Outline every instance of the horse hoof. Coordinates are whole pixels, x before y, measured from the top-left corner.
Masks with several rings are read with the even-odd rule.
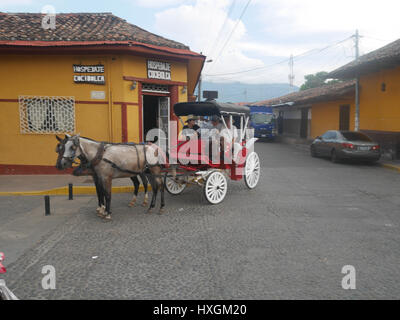
[[[143,202],[142,205],[144,207],[145,207],[149,204],[147,202]]]
[[[130,202],[128,205],[128,207],[133,207],[135,204],[135,202]]]
[[[111,214],[108,214],[104,216],[104,220],[107,222],[111,221],[112,219]]]
[[[153,208],[149,208],[146,213],[149,214],[151,214],[153,210]]]
[[[164,208],[160,208],[159,211],[160,216],[161,214],[165,213],[165,209]]]

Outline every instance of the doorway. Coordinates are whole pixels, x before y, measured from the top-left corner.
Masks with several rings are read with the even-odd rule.
[[[339,130],[347,131],[350,130],[350,106],[348,105],[344,105],[340,106],[339,125]]]
[[[165,146],[167,148],[169,147],[168,142],[169,135],[170,105],[170,98],[165,96],[143,95],[143,133],[144,141],[148,141],[155,142],[161,147]],[[146,139],[147,135],[150,130],[156,128],[161,129],[166,135],[161,135],[157,134],[155,139]],[[160,137],[165,137],[163,138],[159,140]]]
[[[308,135],[308,119],[309,109],[307,108],[303,108],[301,109],[301,113],[300,132],[300,137],[306,139],[307,139]]]

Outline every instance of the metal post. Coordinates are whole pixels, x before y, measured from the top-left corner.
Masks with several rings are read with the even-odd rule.
[[[359,131],[360,127],[360,108],[359,83],[359,76],[357,73],[356,77],[355,94],[355,131]],[[360,38],[358,29],[356,32],[354,36],[355,40],[355,54],[356,62],[359,58],[359,38]]]
[[[201,73],[200,73],[198,85],[198,102],[201,102],[201,87],[202,77]]]
[[[69,196],[69,200],[73,200],[73,185],[71,182],[68,186]]]
[[[45,205],[45,215],[48,216],[51,214],[50,209],[50,198],[47,194],[45,197],[44,195]]]

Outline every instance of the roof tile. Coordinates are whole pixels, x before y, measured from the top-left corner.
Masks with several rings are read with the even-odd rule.
[[[42,22],[43,14],[35,13],[0,13],[0,41],[16,41],[20,40],[27,41],[134,41],[146,44],[150,44],[158,46],[189,50],[189,47],[181,43],[156,35],[129,23],[125,20],[116,16],[111,13],[61,13],[56,15],[56,30],[42,28]]]

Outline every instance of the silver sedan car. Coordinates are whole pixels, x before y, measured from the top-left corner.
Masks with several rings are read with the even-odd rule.
[[[379,144],[375,142],[369,137],[361,132],[349,131],[340,131],[330,130],[315,139],[310,147],[311,156],[315,157],[319,156],[324,157],[328,157],[335,163],[345,159],[366,160],[364,161],[375,162],[379,160],[381,155]]]

